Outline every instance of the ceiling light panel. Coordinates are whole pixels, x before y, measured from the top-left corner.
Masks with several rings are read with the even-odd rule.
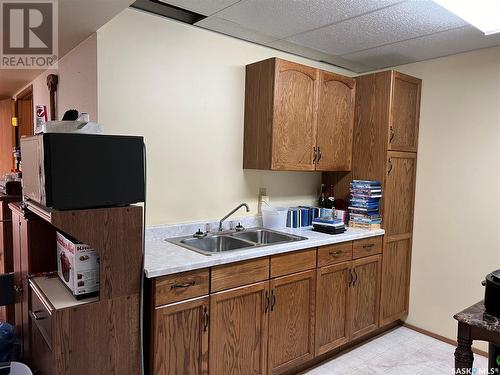
[[[436,0],[434,1],[446,9],[463,19],[476,28],[484,32],[485,35],[500,33],[500,0],[477,0],[473,1],[469,0]]]
[[[387,6],[398,2],[398,0],[244,0],[219,12],[217,16],[275,37],[279,39],[336,22]]]
[[[290,38],[291,41],[332,54],[341,55],[403,40],[468,25],[463,20],[442,8],[431,0],[421,0],[419,1],[409,1],[386,8],[330,26],[306,33]]]

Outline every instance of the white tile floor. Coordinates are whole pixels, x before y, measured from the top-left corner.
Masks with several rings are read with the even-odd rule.
[[[405,327],[400,327],[386,334],[335,358],[305,373],[309,375],[354,375],[361,374],[365,375],[374,374],[407,375],[453,375],[453,371],[455,347]],[[474,367],[486,369],[488,364],[487,358],[475,354]],[[479,371],[476,373],[488,373]]]

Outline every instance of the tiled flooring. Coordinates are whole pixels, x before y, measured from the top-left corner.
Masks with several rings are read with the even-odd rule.
[[[309,375],[352,375],[363,374],[418,375],[422,374],[437,375],[453,375],[453,371],[455,347],[405,327],[400,327],[384,335],[335,358],[305,373]],[[474,367],[486,369],[488,364],[487,358],[475,354]],[[476,373],[488,373],[479,371]]]

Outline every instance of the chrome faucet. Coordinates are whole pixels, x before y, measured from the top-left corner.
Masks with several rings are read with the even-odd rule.
[[[246,208],[246,212],[248,212],[250,211],[249,206],[245,203],[243,203],[239,205],[220,220],[219,225],[219,232],[223,230],[223,222],[229,217],[242,207],[244,206]]]

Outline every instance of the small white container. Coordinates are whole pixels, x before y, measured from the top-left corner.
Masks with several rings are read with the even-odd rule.
[[[286,228],[288,208],[280,207],[274,208],[262,207],[262,213],[263,227],[270,229],[282,229]]]

